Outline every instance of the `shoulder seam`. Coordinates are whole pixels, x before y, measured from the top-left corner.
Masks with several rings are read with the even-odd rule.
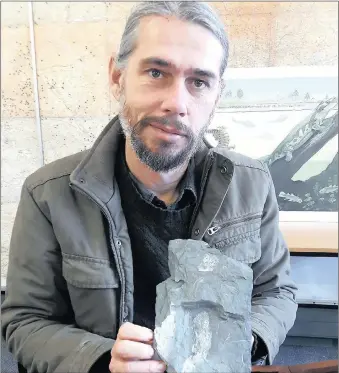
[[[225,157],[231,162],[232,162],[234,166],[245,167],[249,168],[256,169],[263,172],[268,176],[269,176],[269,172],[267,167],[260,159],[256,159],[246,156],[245,157],[248,159],[248,165],[247,162],[242,163],[241,161],[232,159],[233,158],[228,155],[230,154],[225,154],[222,152],[222,148],[220,148],[216,147],[211,149],[212,151]],[[244,155],[240,153],[234,153],[243,156],[245,156]],[[252,164],[250,163],[258,163],[258,165]],[[260,165],[262,166],[260,168],[259,164]]]
[[[258,170],[263,172],[264,173],[268,176],[268,171],[263,167],[264,168],[257,167],[253,165],[249,165],[238,163],[237,163],[233,161],[233,164],[236,166],[249,168]]]
[[[50,181],[62,178],[66,176],[70,176],[71,172],[68,172],[61,175],[54,177],[48,178],[48,179],[43,181],[41,180],[31,185],[28,185],[27,187],[30,192],[31,192],[38,187],[43,185]]]

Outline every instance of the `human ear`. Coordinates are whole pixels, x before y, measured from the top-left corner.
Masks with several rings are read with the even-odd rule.
[[[119,101],[121,96],[122,90],[122,72],[116,65],[115,59],[113,55],[110,59],[109,64],[109,83],[111,91],[116,100]]]

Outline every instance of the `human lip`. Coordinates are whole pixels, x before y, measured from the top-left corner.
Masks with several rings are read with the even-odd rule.
[[[175,127],[170,125],[164,125],[157,122],[153,122],[149,124],[151,125],[151,126],[161,130],[164,132],[174,135],[183,136],[185,136],[185,134],[184,132],[179,130]]]

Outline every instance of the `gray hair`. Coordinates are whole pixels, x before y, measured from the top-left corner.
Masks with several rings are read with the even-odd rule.
[[[127,21],[116,58],[116,64],[117,68],[122,69],[126,67],[128,60],[136,45],[137,37],[137,30],[140,20],[144,17],[152,15],[167,16],[173,16],[181,20],[200,25],[214,34],[221,44],[224,50],[224,54],[220,69],[220,76],[222,77],[226,68],[229,54],[229,47],[228,38],[223,23],[215,11],[207,4],[203,2],[189,1],[150,1],[140,3],[133,9]]]

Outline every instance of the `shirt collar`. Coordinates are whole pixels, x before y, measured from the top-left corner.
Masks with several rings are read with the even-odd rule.
[[[198,200],[197,193],[197,187],[196,183],[194,169],[195,171],[195,164],[194,157],[192,157],[189,163],[186,171],[178,186],[179,192],[178,198],[175,202],[168,206],[163,203],[163,207],[170,209],[177,209],[180,203],[184,198],[188,197],[189,202],[194,203]],[[129,169],[125,158],[124,145],[120,148],[123,154],[122,155],[122,166],[124,170],[128,175],[131,180],[143,198],[146,202],[155,204],[156,206],[161,207],[159,201],[160,201],[156,194],[145,187],[133,174]]]

